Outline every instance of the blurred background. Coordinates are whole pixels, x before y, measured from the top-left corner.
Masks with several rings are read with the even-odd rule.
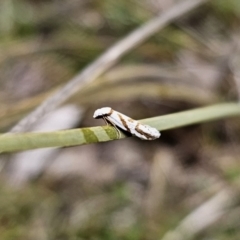
[[[183,239],[240,239],[240,196],[239,192],[240,160],[240,128],[239,119],[233,118],[200,124],[163,132],[160,139],[150,142],[132,138],[109,142],[76,147],[57,149],[43,149],[12,154],[2,154],[0,165],[0,239],[33,239],[37,240],[54,239],[59,240],[74,239],[123,239],[127,240],[150,239],[178,240]],[[203,4],[172,23],[126,55],[108,71],[95,81],[88,83],[67,102],[40,121],[32,131],[44,131],[104,125],[103,121],[91,118],[97,108],[109,106],[135,119],[139,119],[163,115],[221,102],[234,101],[238,99],[238,78],[240,69],[239,48],[240,0],[213,0]],[[102,1],[70,0],[0,0],[0,128],[2,133],[6,132],[38,105],[64,85],[111,46],[129,33],[160,13],[165,12],[180,1],[172,0],[106,0]]]

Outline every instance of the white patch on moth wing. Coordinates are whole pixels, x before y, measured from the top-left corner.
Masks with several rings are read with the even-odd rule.
[[[134,135],[135,135],[140,138],[144,140],[154,140],[160,137],[161,135],[159,131],[155,128],[152,127],[148,125],[144,125],[139,123],[135,129]]]
[[[104,108],[97,109],[94,113],[93,118],[100,118],[104,116],[109,116],[113,110],[111,109],[113,108],[107,107],[102,107]]]

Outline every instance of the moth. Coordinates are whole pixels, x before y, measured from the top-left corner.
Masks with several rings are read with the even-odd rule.
[[[93,118],[98,119],[98,118],[102,118],[107,122],[105,123],[109,123],[115,127],[119,134],[119,130],[117,128],[130,132],[133,135],[143,140],[153,140],[159,138],[161,134],[158,130],[150,126],[142,124],[135,120],[134,120],[127,116],[121,113],[116,111],[109,107],[102,107],[104,108],[97,109],[94,113]]]

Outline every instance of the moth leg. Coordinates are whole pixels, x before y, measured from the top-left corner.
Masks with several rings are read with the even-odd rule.
[[[117,132],[118,139],[120,139],[121,135],[121,132],[120,131],[115,124],[105,117],[103,117],[103,118],[107,125],[111,125],[110,124],[114,127]]]
[[[114,125],[113,125],[117,132],[118,138],[119,140],[121,136],[121,133],[119,129]]]
[[[109,125],[109,123],[104,116],[103,119],[107,126]]]

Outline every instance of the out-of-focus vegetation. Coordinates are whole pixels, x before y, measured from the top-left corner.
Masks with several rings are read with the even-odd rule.
[[[108,143],[62,149],[44,159],[45,165],[32,174],[15,166],[17,156],[4,155],[1,160],[0,209],[0,239],[54,239],[59,240],[74,239],[124,239],[128,240],[149,239],[162,239],[167,240],[188,239],[240,239],[239,177],[240,173],[240,119],[234,118],[163,132],[160,139],[152,142],[147,142],[132,138]],[[79,127],[98,125],[100,121],[92,120],[92,114],[95,109],[104,106],[110,106],[136,119],[151,117],[221,102],[233,101],[239,98],[238,72],[240,9],[239,0],[216,0],[210,1],[171,24],[128,54],[108,72],[73,96],[68,102],[84,110],[77,123]],[[100,1],[68,0],[57,1],[45,0],[0,0],[0,132],[5,132],[38,105],[70,80],[75,75],[118,40],[153,17],[171,7],[175,1],[163,0],[123,0],[119,1],[109,0]],[[188,223],[183,220],[201,206],[205,206],[211,199],[213,204],[205,211],[200,209],[199,214]],[[28,156],[29,165],[33,163],[38,153]],[[184,224],[188,224],[188,231],[177,230]],[[19,170],[24,177],[19,180]]]

